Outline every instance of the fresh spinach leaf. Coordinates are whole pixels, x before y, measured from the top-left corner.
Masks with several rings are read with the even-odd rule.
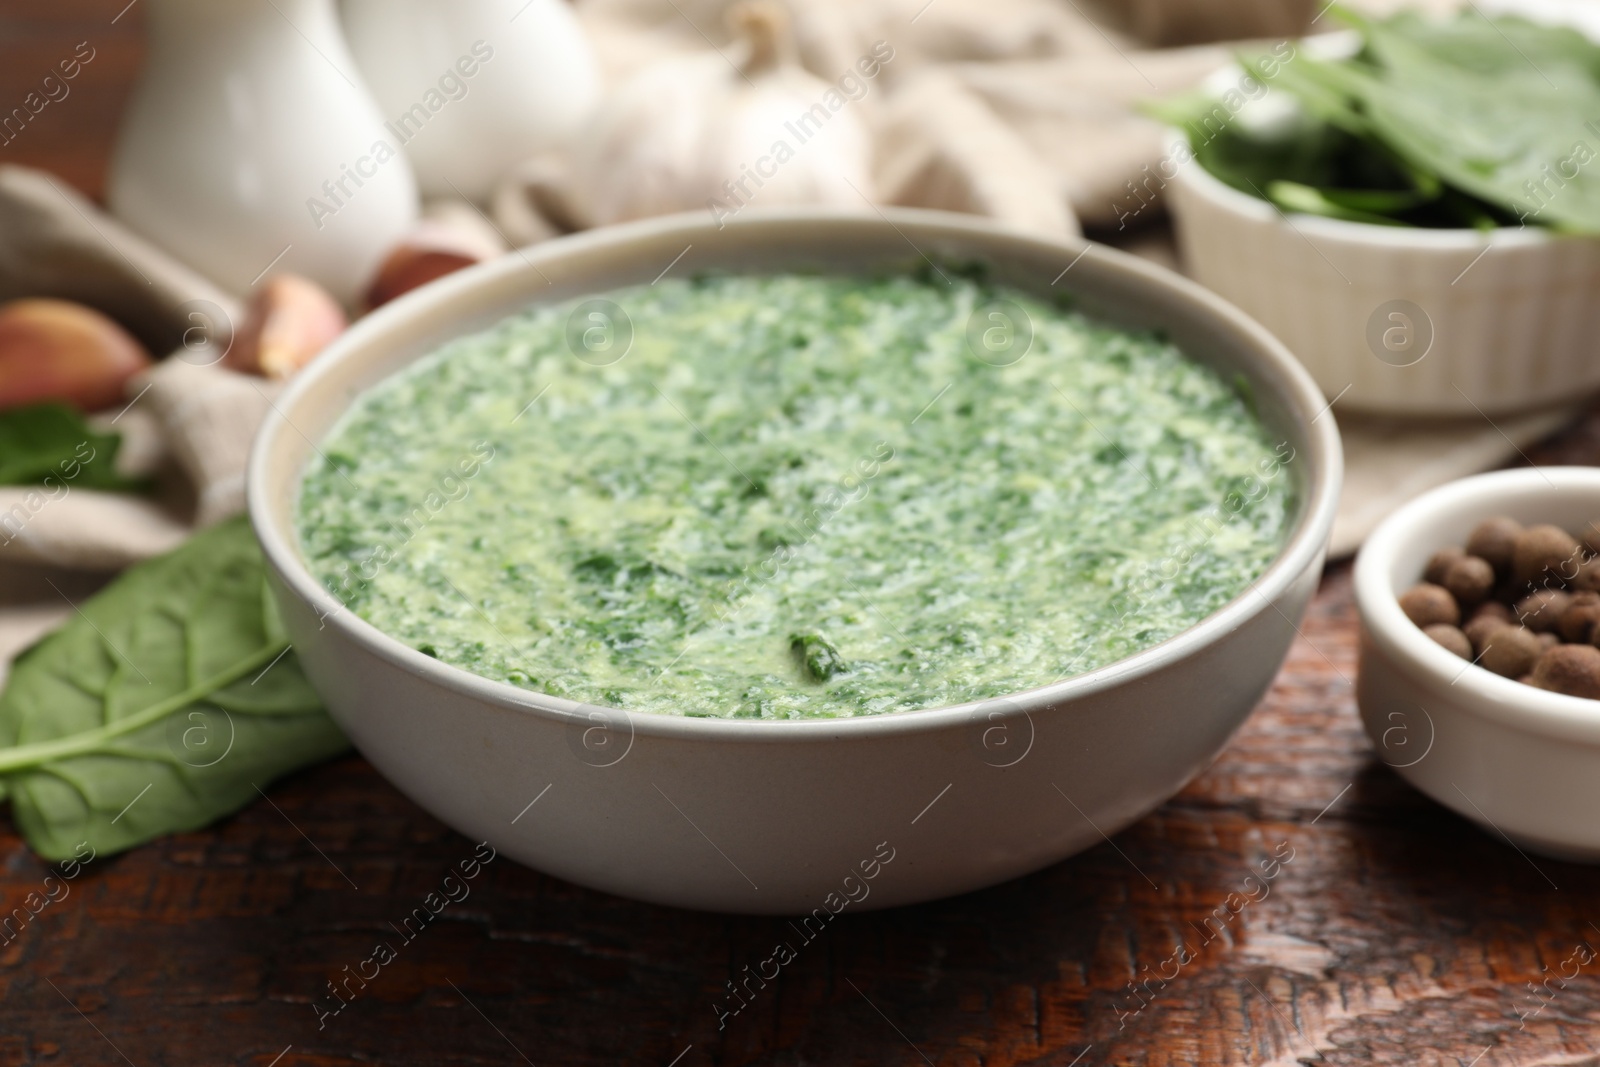
[[[116,491],[141,488],[142,483],[122,477],[115,470],[114,461],[122,440],[117,433],[94,430],[78,411],[56,402],[0,411],[0,485],[63,484],[76,487]]]
[[[1600,87],[1587,64],[1576,61],[1562,46],[1538,46],[1543,34],[1565,43],[1572,31],[1536,27],[1517,19],[1463,14],[1450,24],[1457,33],[1480,22],[1483,55],[1495,30],[1517,29],[1533,51],[1519,54],[1509,38],[1501,39],[1502,60],[1490,78],[1441,50],[1413,24],[1407,32],[1345,12],[1344,17],[1360,26],[1377,65],[1351,64],[1345,68],[1354,98],[1368,118],[1373,135],[1418,166],[1436,173],[1447,183],[1516,215],[1562,229],[1600,233],[1600,176],[1592,165],[1597,155],[1594,123],[1600,116]],[[1600,49],[1590,44],[1589,51],[1600,58]]]
[[[1348,59],[1324,60],[1302,53],[1276,67],[1270,88],[1298,104],[1298,118],[1262,131],[1245,122],[1207,120],[1218,113],[1216,100],[1185,96],[1153,112],[1186,130],[1200,164],[1228,184],[1290,210],[1366,222],[1454,228],[1536,224],[1567,232],[1600,234],[1600,47],[1572,29],[1541,25],[1516,17],[1486,17],[1473,9],[1443,20],[1406,12],[1383,20],[1368,19],[1335,4],[1332,12],[1361,32],[1362,48]]]
[[[235,811],[258,796],[257,789],[277,777],[340,752],[348,746],[305,679],[266,589],[264,564],[252,531],[242,517],[200,533],[173,552],[131,569],[80,607],[70,622],[17,659],[0,702],[0,774],[16,823],[32,848],[50,861],[66,858],[85,839],[100,853],[112,853],[169,833],[198,828]]]
[[[1476,8],[1467,9],[1456,19],[1437,19],[1415,10],[1402,10],[1381,23],[1383,32],[1404,38],[1442,60],[1487,78],[1512,70],[1528,70],[1530,63],[1544,68],[1569,67],[1590,80],[1600,80],[1600,48],[1580,32],[1572,28],[1534,23],[1518,17],[1487,18]],[[1343,12],[1344,19],[1365,32],[1371,24],[1356,12]]]

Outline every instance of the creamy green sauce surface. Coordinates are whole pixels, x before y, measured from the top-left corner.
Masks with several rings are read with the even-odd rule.
[[[297,515],[302,548],[315,574],[354,612],[415,649],[486,677],[588,703],[659,713],[777,719],[859,715],[928,708],[1016,693],[1103,666],[1179,633],[1242,592],[1278,552],[1295,511],[1289,446],[1271,440],[1232,386],[1155,335],[1128,333],[1026,296],[961,278],[771,276],[668,281],[606,295],[628,320],[595,303],[535,308],[448,345],[364,394],[332,433],[305,477]]]

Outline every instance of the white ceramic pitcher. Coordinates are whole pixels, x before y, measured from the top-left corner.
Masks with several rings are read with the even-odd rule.
[[[149,55],[119,136],[109,178],[108,199],[113,214],[224,287],[242,294],[268,269],[297,271],[321,283],[345,303],[353,305],[388,250],[418,216],[416,183],[407,159],[362,81],[344,42],[332,0],[148,0]]]
[[[512,166],[542,151],[559,146],[576,134],[599,100],[600,74],[589,43],[566,0],[343,0],[343,15],[352,53],[397,136],[403,138],[425,196],[461,196],[481,201]]]

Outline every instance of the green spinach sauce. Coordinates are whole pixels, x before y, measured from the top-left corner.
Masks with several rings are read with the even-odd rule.
[[[537,691],[633,711],[775,719],[860,715],[936,707],[1016,693],[1103,666],[1176,635],[1241,593],[1278,552],[1295,509],[1288,444],[1275,444],[1229,384],[1167,343],[972,280],[782,276],[679,280],[607,294],[607,301],[533,308],[428,356],[364,394],[331,434],[305,476],[297,511],[301,546],[315,573],[348,607],[386,633],[461,669]]]

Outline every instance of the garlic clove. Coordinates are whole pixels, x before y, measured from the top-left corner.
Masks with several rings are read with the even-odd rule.
[[[122,401],[127,379],[153,364],[144,347],[110,318],[87,306],[66,300],[27,298],[0,305],[0,409],[48,401],[63,401],[89,413]]]
[[[367,307],[376,308],[414,289],[454,272],[498,256],[504,250],[462,226],[442,220],[426,220],[415,225],[386,257],[366,295]]]
[[[278,380],[289,378],[331,343],[349,325],[344,311],[327,291],[306,278],[287,273],[271,276],[252,295],[244,322],[222,364],[230,369]]]

